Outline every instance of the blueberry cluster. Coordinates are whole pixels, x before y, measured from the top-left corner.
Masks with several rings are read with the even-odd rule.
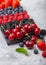
[[[9,14],[7,15],[12,14],[22,12],[23,12],[23,8],[24,7],[20,6],[14,9],[10,6],[11,7],[6,8],[8,9],[4,8],[6,9],[1,9],[0,11],[0,15]]]

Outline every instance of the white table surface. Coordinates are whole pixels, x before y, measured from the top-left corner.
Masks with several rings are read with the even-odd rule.
[[[17,43],[17,45],[7,46],[6,42],[2,35],[1,30],[0,32],[0,65],[46,65],[46,58],[44,58],[41,56],[41,52],[39,49],[39,53],[40,54],[36,55],[33,53],[33,50],[28,50],[29,54],[29,57],[26,56],[18,53],[16,52],[15,51],[16,48],[19,47]],[[26,9],[29,13],[29,14],[31,17],[32,18],[33,18],[38,26],[43,29],[46,29],[46,0],[22,0],[21,3],[21,4],[25,10]]]

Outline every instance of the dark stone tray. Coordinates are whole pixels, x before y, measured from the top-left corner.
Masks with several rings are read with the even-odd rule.
[[[22,42],[27,39],[29,39],[24,37],[24,39],[11,41],[9,40],[7,40],[9,39],[5,37],[3,33],[3,37],[5,38],[7,45],[11,45],[16,44]],[[32,19],[31,18],[29,22],[24,20],[22,25],[25,24],[29,23],[30,21],[31,24],[34,23],[34,20]],[[6,25],[3,25],[5,29],[7,29]],[[3,31],[1,27],[1,30],[2,34],[4,31],[4,29]],[[9,29],[9,26],[8,27]]]

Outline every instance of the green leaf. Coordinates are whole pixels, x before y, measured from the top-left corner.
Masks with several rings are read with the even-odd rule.
[[[16,50],[17,52],[25,54],[27,57],[28,55],[27,49],[23,48],[17,48]]]

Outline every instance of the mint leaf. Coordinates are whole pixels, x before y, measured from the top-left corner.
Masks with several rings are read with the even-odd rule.
[[[27,57],[28,55],[27,49],[23,48],[17,48],[16,50],[17,52],[25,54]]]

